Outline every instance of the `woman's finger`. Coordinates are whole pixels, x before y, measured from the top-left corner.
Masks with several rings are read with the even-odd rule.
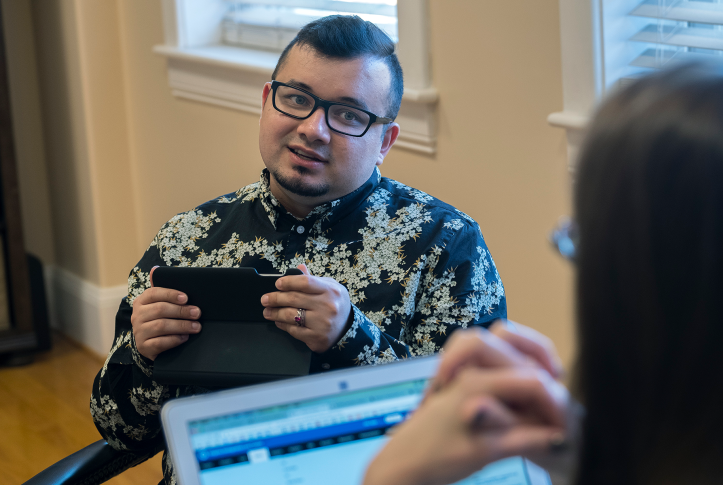
[[[430,386],[430,392],[434,392],[449,384],[458,372],[467,367],[494,368],[504,367],[523,368],[533,367],[531,362],[512,346],[500,338],[484,329],[475,328],[453,333],[445,347],[437,373]]]
[[[489,395],[476,395],[465,400],[460,408],[460,419],[473,431],[478,431],[509,427],[518,423],[519,421],[512,412],[493,396]]]
[[[306,265],[302,263],[297,266],[297,270],[298,268],[304,275],[311,276],[311,272],[310,271]]]
[[[488,453],[491,461],[514,456],[523,456],[533,459],[548,454],[561,440],[564,435],[562,429],[554,426],[536,425],[519,425],[495,432],[481,433],[476,439],[481,447]]]
[[[514,411],[516,415],[536,424],[550,425],[562,428],[565,424],[565,413],[569,400],[569,395],[564,387],[552,378],[547,372],[540,369],[496,369],[498,370],[468,368],[461,372],[453,385],[458,386],[469,396],[480,395],[492,395],[503,404]]]
[[[550,339],[544,335],[529,327],[513,322],[506,320],[497,320],[489,329],[491,333],[499,337],[511,345],[520,352],[536,361],[539,365],[550,373],[554,378],[559,379],[564,375],[564,369],[561,360],[558,355],[554,345]]]

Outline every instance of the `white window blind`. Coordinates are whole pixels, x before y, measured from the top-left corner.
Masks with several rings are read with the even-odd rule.
[[[723,0],[602,0],[604,82],[606,88],[652,70],[661,68],[672,62],[723,55]]]
[[[363,19],[373,22],[388,34],[396,43],[398,39],[397,20],[397,0],[261,0],[249,1],[227,0],[228,10],[223,20],[222,31],[223,43],[231,45],[281,51],[294,38],[302,26],[313,20],[332,14],[357,15]]]

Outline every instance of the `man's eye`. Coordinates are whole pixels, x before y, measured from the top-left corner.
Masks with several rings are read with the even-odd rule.
[[[358,114],[353,111],[345,110],[347,111],[341,111],[336,113],[335,116],[342,122],[347,125],[359,124],[360,118]]]
[[[368,116],[363,112],[341,105],[334,105],[329,110],[330,119],[334,122],[347,127],[359,127],[367,124],[369,120]]]
[[[302,105],[306,104],[306,99],[304,96],[298,95],[295,95],[291,96],[291,101],[295,104],[300,105]]]
[[[347,112],[342,113],[342,117],[343,117],[345,121],[349,121],[349,122],[358,120],[358,116],[354,113],[350,111],[345,111]]]

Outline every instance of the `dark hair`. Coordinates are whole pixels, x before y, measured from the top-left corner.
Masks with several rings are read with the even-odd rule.
[[[373,23],[362,19],[355,15],[331,15],[311,22],[304,26],[282,52],[272,76],[273,81],[294,45],[311,47],[318,54],[324,57],[342,59],[350,59],[366,56],[378,58],[386,64],[390,72],[390,92],[388,110],[382,117],[396,118],[400,107],[403,93],[403,74],[401,66],[395,53],[395,45],[388,35]]]
[[[690,64],[643,78],[612,96],[598,111],[581,152],[575,197],[575,208],[579,231],[577,299],[579,355],[578,386],[587,408],[578,476],[578,484],[723,483],[723,227],[723,71],[718,65]]]

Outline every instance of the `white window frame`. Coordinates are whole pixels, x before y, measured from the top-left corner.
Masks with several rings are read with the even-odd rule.
[[[551,126],[564,128],[567,134],[568,150],[568,168],[573,172],[576,159],[589,119],[604,91],[604,78],[602,42],[602,19],[601,0],[559,0],[562,59],[563,111],[550,114],[547,121]]]
[[[278,59],[279,53],[240,47],[221,45],[221,19],[225,13],[224,0],[161,0],[163,8],[165,43],[154,47],[153,51],[167,58],[169,85],[174,96],[260,115],[262,85],[269,80]],[[398,16],[399,40],[397,52],[405,73],[405,88],[400,111],[397,118],[402,130],[395,146],[427,154],[436,153],[436,106],[439,96],[432,84],[429,54],[428,9],[427,0],[398,0]]]
[[[553,113],[548,116],[548,123],[553,126],[566,129],[568,148],[568,167],[573,173],[578,152],[590,118],[598,103],[605,93],[606,85],[610,85],[610,79],[606,79],[605,64],[604,56],[605,42],[603,35],[603,19],[602,0],[559,0],[562,61],[563,101],[563,111]]]

